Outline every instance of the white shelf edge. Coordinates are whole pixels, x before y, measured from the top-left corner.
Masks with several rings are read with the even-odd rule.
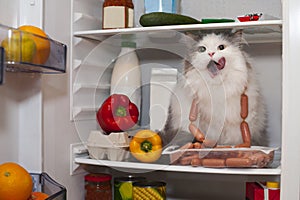
[[[75,70],[79,68],[82,63],[82,60],[78,59],[74,59],[73,62],[73,70]]]
[[[134,162],[123,162],[117,161],[101,160],[91,159],[87,157],[74,157],[74,163],[80,164],[84,164],[101,166],[121,168],[124,168],[140,170],[164,171],[177,172],[198,173],[215,174],[219,174],[242,175],[281,175],[281,167],[273,168],[249,168],[245,169],[239,168],[224,168],[220,169],[214,168],[194,167],[190,166],[168,165],[158,164],[138,163]]]
[[[90,23],[99,24],[101,24],[101,20],[94,17],[90,15],[78,12],[75,12],[74,15],[74,23],[78,22],[80,20],[90,21]]]
[[[90,15],[81,13],[79,12],[75,12],[74,15],[74,22],[75,22],[81,19],[86,19],[96,21],[101,21],[99,20],[98,20]]]
[[[74,107],[73,110],[73,119],[77,119],[75,118],[77,117],[81,114],[83,113],[87,114],[90,113],[88,114],[93,114],[97,112],[97,108],[89,107]]]
[[[74,92],[72,93],[77,93],[79,90],[84,89],[89,89],[102,90],[106,90],[110,89],[110,84],[94,85],[96,84],[84,84],[74,83],[73,86],[74,90],[73,90]]]
[[[125,34],[141,32],[159,31],[168,30],[179,30],[177,31],[185,30],[189,30],[210,29],[231,28],[244,28],[264,26],[281,26],[282,24],[282,20],[266,20],[262,21],[240,22],[218,23],[201,24],[179,25],[162,26],[144,27],[125,28],[123,29],[95,30],[77,31],[76,31],[72,34],[75,36],[82,37],[86,37],[93,36],[94,40],[96,38],[95,35],[104,36],[112,35],[117,34]]]
[[[85,170],[81,168],[80,164],[75,163],[75,158],[81,156],[87,155],[87,150],[83,144],[81,143],[78,143],[74,144],[70,144],[70,175],[74,175],[78,174],[85,173]]]

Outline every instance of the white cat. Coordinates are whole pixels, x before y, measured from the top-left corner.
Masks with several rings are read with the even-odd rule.
[[[199,120],[197,123],[199,129],[205,134],[207,138],[215,140],[220,145],[237,145],[243,143],[240,127],[242,120],[240,115],[241,109],[240,99],[243,92],[248,96],[248,116],[246,120],[250,128],[252,145],[267,145],[268,140],[265,133],[266,123],[266,111],[257,81],[255,72],[251,65],[248,57],[242,49],[243,38],[241,30],[234,32],[226,30],[196,34],[198,35],[193,35],[194,42],[190,46],[189,53],[184,63],[183,75],[175,89],[170,102],[168,118],[161,136],[165,145],[174,144],[178,144],[192,141],[193,137],[188,128],[189,122],[189,114],[192,101],[194,97],[198,97],[198,109]]]

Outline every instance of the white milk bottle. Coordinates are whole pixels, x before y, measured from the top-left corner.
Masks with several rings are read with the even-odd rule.
[[[140,112],[141,96],[141,70],[139,64],[139,60],[135,50],[136,48],[136,43],[129,41],[123,41],[121,46],[122,46],[120,53],[115,63],[112,74],[111,83],[111,94],[123,94],[127,95],[132,102],[137,106]]]

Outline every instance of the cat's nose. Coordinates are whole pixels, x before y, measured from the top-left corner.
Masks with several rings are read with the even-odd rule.
[[[216,52],[212,52],[208,53],[211,58],[215,53]]]

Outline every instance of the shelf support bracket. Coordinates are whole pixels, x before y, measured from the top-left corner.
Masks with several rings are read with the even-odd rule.
[[[75,175],[83,173],[85,173],[85,171],[82,167],[81,165],[76,163],[75,159],[79,157],[84,157],[88,156],[88,151],[86,147],[83,143],[76,143],[74,144],[70,144],[70,175]]]

